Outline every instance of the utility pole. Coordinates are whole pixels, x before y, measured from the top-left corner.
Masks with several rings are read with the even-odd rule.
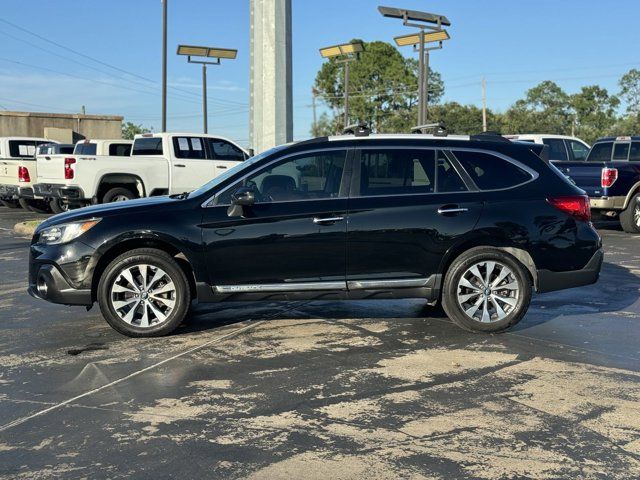
[[[345,61],[344,64],[344,93],[343,91],[344,97],[344,127],[346,128],[349,124],[349,100],[348,96],[349,80],[349,61]]]
[[[482,83],[481,81],[482,89],[482,124],[483,132],[487,132],[487,124],[486,103],[486,81],[485,77],[482,77]]]
[[[166,132],[167,126],[167,6],[168,0],[162,0],[163,11],[162,15],[163,19],[163,29],[162,52],[162,132]]]
[[[425,49],[424,70],[425,68],[424,77],[424,82],[423,91],[424,99],[422,109],[423,109],[422,116],[422,122],[419,124],[422,125],[428,123],[428,113],[429,91],[429,81],[430,69],[429,60],[430,62],[429,53],[429,49]]]
[[[202,65],[202,73],[203,95],[203,119],[204,123],[203,124],[204,133],[207,134],[208,132],[208,111],[207,88],[206,65],[204,62]]]
[[[312,102],[313,122],[313,131],[314,135],[316,135],[317,127],[316,104],[316,96],[317,92],[315,88],[312,88]]]

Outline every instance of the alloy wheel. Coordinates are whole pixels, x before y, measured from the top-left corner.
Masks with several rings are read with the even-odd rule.
[[[139,264],[126,267],[118,273],[111,287],[110,296],[112,306],[119,318],[130,325],[143,328],[154,327],[166,321],[173,310],[176,303],[176,287],[172,278],[163,270],[157,266],[146,264]]]
[[[636,227],[640,228],[640,201],[636,206],[634,210],[634,220]]]
[[[112,199],[111,202],[120,202],[130,200],[130,198],[125,195],[121,194],[117,194],[119,195],[115,195]]]
[[[497,322],[507,317],[516,307],[520,294],[520,284],[514,272],[508,267],[500,262],[488,260],[476,263],[466,270],[460,278],[457,288],[457,299],[460,306],[467,316],[473,320],[485,323]]]

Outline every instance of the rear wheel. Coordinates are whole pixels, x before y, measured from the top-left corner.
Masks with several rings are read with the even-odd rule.
[[[20,208],[20,204],[19,204],[18,200],[8,200],[2,199],[4,200],[0,200],[0,203],[5,206],[5,207],[14,209],[19,208]]]
[[[449,318],[461,328],[476,332],[498,332],[503,331],[519,322],[527,312],[531,300],[532,286],[528,271],[520,262],[510,255],[490,247],[477,247],[464,253],[454,260],[446,274],[443,289],[443,307]]]
[[[43,200],[25,199],[22,198],[18,200],[20,205],[24,209],[29,210],[35,213],[50,213],[51,211],[50,207],[49,207],[48,203]]]
[[[53,213],[57,214],[65,212],[69,210],[69,205],[62,200],[60,199],[52,199],[49,203],[50,208]]]
[[[109,190],[105,193],[102,199],[102,203],[109,203],[114,202],[125,201],[137,198],[137,196],[130,190],[126,188],[122,187],[117,187]]]
[[[133,337],[154,337],[168,334],[180,325],[186,316],[191,302],[189,284],[184,272],[173,258],[164,251],[153,249],[136,249],[119,256],[108,265],[99,282],[97,296],[101,311],[107,322],[120,333]]]
[[[636,194],[631,199],[627,207],[619,216],[621,225],[624,231],[630,233],[640,233],[640,194]]]

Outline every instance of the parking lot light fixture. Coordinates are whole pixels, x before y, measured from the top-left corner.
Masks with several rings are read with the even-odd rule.
[[[358,59],[360,53],[364,51],[364,44],[361,42],[351,42],[343,44],[320,48],[320,55],[324,58],[329,58],[342,57],[336,60],[336,62],[344,64],[344,81],[343,85],[344,107],[344,124],[345,126],[349,125],[349,109],[348,98],[349,76],[349,63]]]
[[[203,129],[204,133],[208,133],[208,122],[207,87],[206,69],[208,65],[220,65],[222,59],[227,59],[231,60],[236,58],[237,54],[237,50],[224,48],[187,45],[178,45],[177,54],[188,57],[188,63],[202,64],[203,116]],[[197,57],[196,61],[191,57]],[[212,61],[205,60],[212,59]]]
[[[442,49],[442,42],[450,38],[447,31],[442,26],[450,26],[451,23],[446,16],[426,12],[390,7],[379,6],[378,10],[384,17],[401,19],[404,26],[418,28],[420,32],[416,34],[397,37],[394,40],[398,46],[412,45],[419,53],[418,92],[418,102],[419,106],[418,121],[419,126],[427,122],[429,59],[429,50]],[[427,48],[424,44],[438,42],[438,46]]]

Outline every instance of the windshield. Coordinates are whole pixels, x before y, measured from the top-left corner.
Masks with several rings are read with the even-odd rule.
[[[222,174],[218,176],[194,191],[190,193],[189,197],[195,197],[206,193],[210,191],[220,184],[244,170],[252,167],[256,163],[260,161],[264,158],[282,150],[288,146],[286,145],[281,145],[261,153],[242,162],[227,170]]]

